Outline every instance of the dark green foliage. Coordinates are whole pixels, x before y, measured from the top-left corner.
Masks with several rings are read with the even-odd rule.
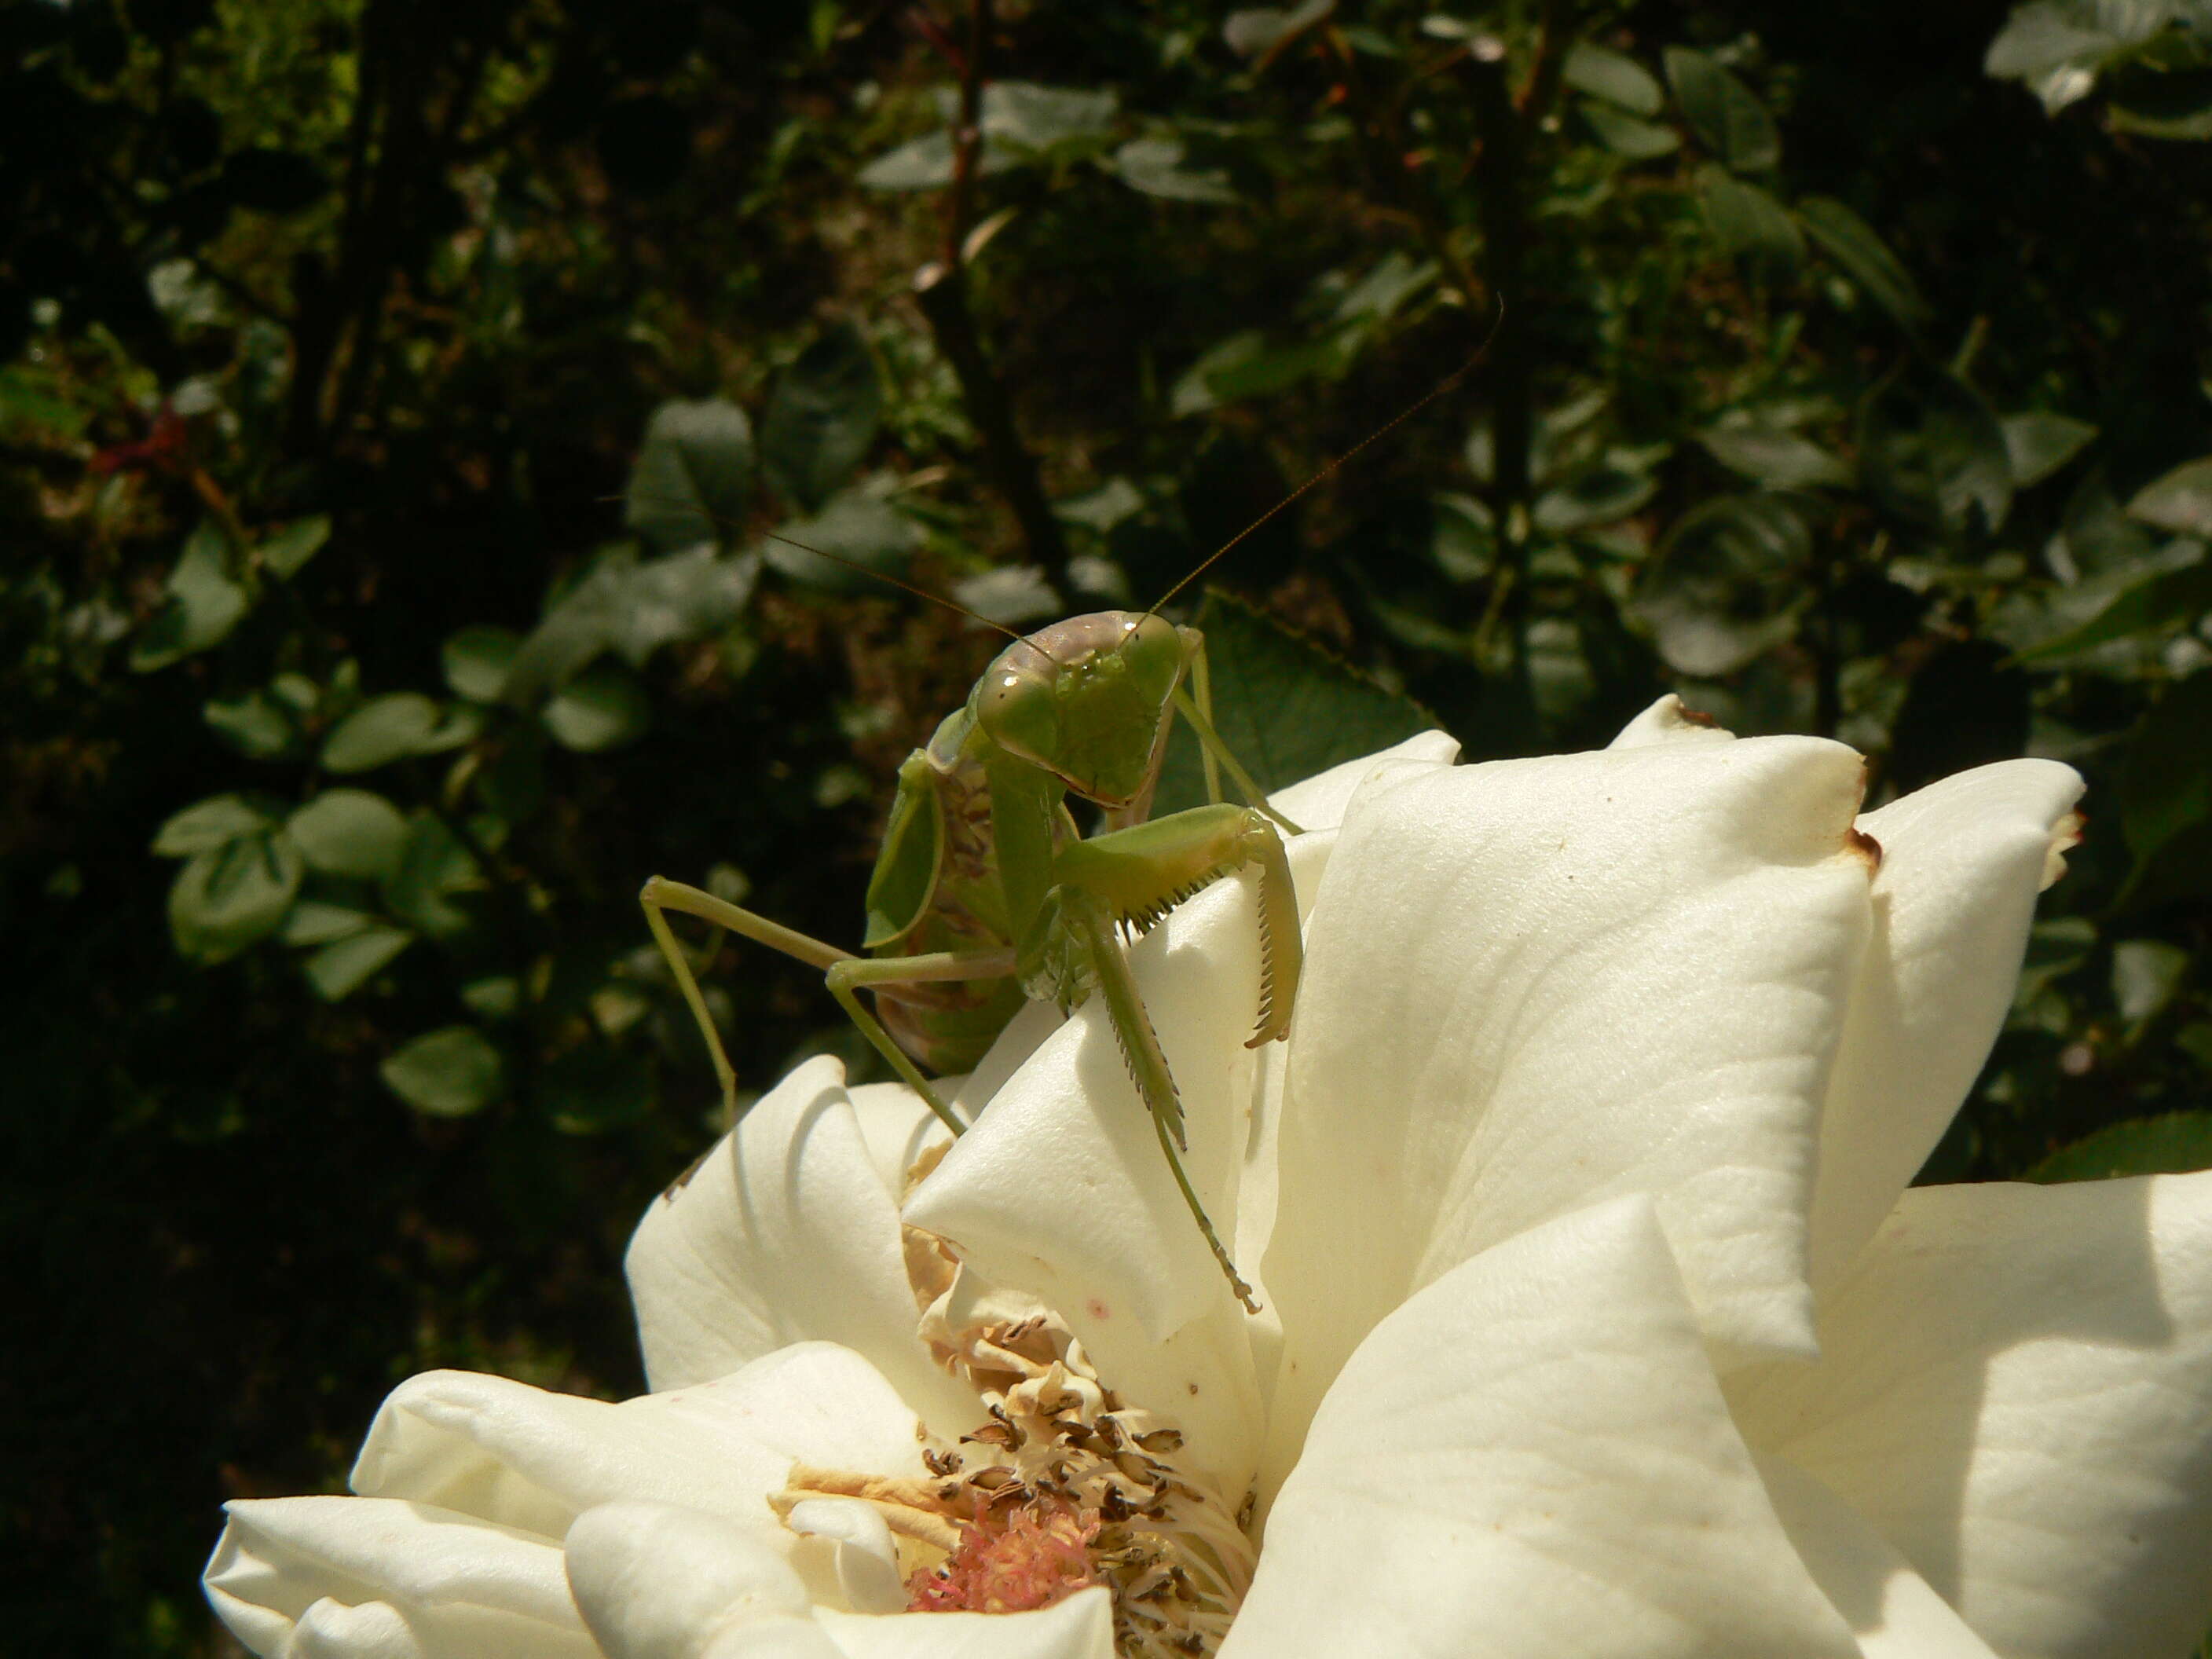
[[[716,1130],[714,1079],[633,902],[656,870],[849,945],[895,772],[1002,642],[884,576],[1010,623],[1157,597],[1395,416],[1414,411],[1247,537],[1170,609],[1207,627],[1224,733],[1270,784],[1442,721],[1479,758],[1597,744],[1668,688],[1742,732],[1822,731],[1869,754],[1875,798],[2008,754],[2057,755],[2089,775],[2088,837],[2044,906],[2013,1019],[1930,1175],[2050,1178],[2204,1162],[2212,993],[2199,966],[2212,921],[2212,418],[2199,380],[2212,355],[2212,52],[2197,8],[2030,0],[2009,15],[1924,4],[1642,6],[1002,8],[972,147],[961,138],[957,11],[688,0],[282,1],[0,6],[0,687],[10,1098],[0,1236],[27,1288],[8,1510],[13,1559],[49,1600],[9,1617],[26,1651],[212,1652],[193,1583],[221,1497],[332,1486],[383,1389],[408,1370],[465,1364],[609,1395],[637,1386],[617,1263],[634,1217]],[[813,973],[724,942],[702,973],[746,1090],[822,1048],[866,1059]],[[1196,799],[1197,769],[1178,738],[1161,805]]]
[[[1282,628],[1279,623],[1223,594],[1210,593],[1194,622],[1206,635],[1215,730],[1261,788],[1275,789],[1384,748],[1435,725],[1434,720],[1409,699],[1364,678]],[[1163,814],[1206,801],[1199,746],[1188,727],[1178,722],[1172,735],[1154,808]]]

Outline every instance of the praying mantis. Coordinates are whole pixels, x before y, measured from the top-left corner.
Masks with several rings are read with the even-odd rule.
[[[735,1109],[735,1075],[666,913],[690,915],[823,969],[829,989],[871,1044],[956,1136],[965,1127],[916,1063],[942,1073],[970,1071],[1027,997],[1054,1001],[1065,1012],[1097,994],[1182,1196],[1241,1304],[1258,1307],[1192,1187],[1181,1159],[1188,1144],[1178,1092],[1128,962],[1126,943],[1213,882],[1243,869],[1256,871],[1261,969],[1254,1047],[1286,1036],[1302,961],[1296,902],[1281,831],[1297,828],[1273,810],[1212,726],[1203,635],[1155,613],[1108,611],[1073,617],[1015,640],[989,665],[969,697],[905,763],[867,892],[861,954],[842,951],[691,886],[653,876],[640,894],[648,924],[708,1045],[726,1102]],[[1211,803],[1146,822],[1173,718],[1180,713],[1201,744]],[[1066,805],[1071,795],[1105,809],[1107,828],[1085,839]],[[1251,805],[1222,803],[1218,775],[1226,770]]]
[[[861,951],[845,951],[689,884],[653,875],[640,893],[647,923],[708,1044],[729,1112],[736,1115],[736,1078],[695,976],[666,918],[671,911],[702,920],[823,969],[828,988],[866,1038],[956,1137],[966,1128],[916,1062],[945,1074],[971,1071],[1027,998],[1054,1001],[1065,1012],[1097,995],[1182,1197],[1235,1295],[1249,1313],[1260,1309],[1188,1178],[1182,1104],[1127,956],[1127,945],[1211,884],[1245,869],[1256,872],[1261,971],[1253,1048],[1287,1036],[1304,957],[1284,833],[1299,829],[1273,808],[1214,731],[1203,635],[1159,614],[1175,594],[1309,490],[1468,375],[1483,361],[1503,319],[1503,308],[1474,355],[1423,397],[1315,474],[1205,560],[1150,610],[1082,614],[1016,639],[992,661],[967,698],[905,762],[867,891]],[[1200,742],[1209,803],[1147,821],[1172,721],[1180,714]],[[1067,806],[1070,796],[1104,809],[1104,829],[1085,838]],[[1248,805],[1221,801],[1220,773],[1227,772]]]

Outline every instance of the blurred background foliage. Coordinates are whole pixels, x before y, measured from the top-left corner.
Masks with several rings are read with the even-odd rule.
[[[965,692],[994,637],[866,569],[1014,623],[1158,594],[1488,344],[1481,363],[1250,535],[1207,574],[1231,732],[1279,779],[1313,763],[1297,731],[1385,732],[1418,702],[1480,758],[1592,744],[1668,687],[1743,732],[1820,731],[1868,753],[1874,800],[1990,758],[2053,755],[2090,776],[2088,837],[2043,911],[2012,1025],[1930,1175],[2054,1178],[2212,1164],[2212,993],[2203,969],[2212,874],[2212,8],[2200,0],[2034,0],[2025,6],[1536,0],[1446,13],[1388,1],[1283,9],[741,0],[10,0],[0,17],[0,724],[9,1096],[0,1217],[12,1263],[9,1631],[29,1652],[216,1653],[194,1585],[221,1498],[333,1487],[382,1391],[415,1369],[458,1364],[609,1395],[640,1386],[617,1264],[634,1217],[720,1127],[710,1072],[634,904],[648,872],[694,880],[828,939],[849,939],[896,763]],[[757,1091],[805,1052],[859,1049],[806,969],[725,944],[707,977],[744,1085]]]

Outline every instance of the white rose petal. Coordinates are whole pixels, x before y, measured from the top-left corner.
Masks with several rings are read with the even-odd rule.
[[[880,1177],[870,1144],[927,1143],[927,1106],[905,1091],[870,1090],[864,1097],[877,1129],[864,1131],[838,1061],[826,1055],[799,1066],[760,1101],[684,1181],[647,1209],[631,1244],[626,1266],[652,1386],[665,1389],[711,1380],[794,1341],[833,1340],[866,1356],[926,1417],[964,1414],[966,1403],[912,1341],[915,1302],[906,1279],[896,1188]]]
[[[1749,1455],[1731,1424],[1650,1200],[1631,1196],[1554,1220],[1483,1252],[1415,1294],[1370,1332],[1335,1380],[1271,1515],[1260,1571],[1224,1648],[1224,1659],[1370,1652],[1455,1659],[1510,1659],[1570,1652],[1591,1659],[1839,1659],[1856,1651],[1850,1636],[1790,1548]]]
[[[1732,1402],[1753,1443],[1806,1470],[1860,1512],[2006,1659],[2096,1659],[2181,1653],[2203,1633],[2212,1596],[2212,1174],[2046,1188],[1999,1184],[1911,1190],[1822,1309],[1823,1359],[1814,1366],[1766,1366],[1731,1381]]]
[[[257,1656],[297,1654],[295,1631],[304,1624],[308,1651],[349,1656],[422,1654],[425,1659],[595,1659],[597,1652],[569,1598],[558,1543],[461,1514],[396,1500],[309,1497],[233,1502],[226,1507],[229,1520],[205,1574],[206,1590],[217,1613]],[[412,1647],[400,1644],[394,1621],[404,1628]],[[380,1603],[385,1611],[345,1613]]]
[[[1820,1284],[1848,1267],[1938,1141],[1987,1056],[2009,1006],[2033,908],[2055,841],[2063,834],[2081,781],[2069,767],[2026,759],[1978,769],[1934,784],[1864,817],[1858,826],[1881,847],[1881,866],[1873,885],[1874,936],[1856,980],[1822,1121],[1820,1177],[1813,1215],[1813,1270]]]
[[[1744,1351],[1813,1351],[1804,1238],[1820,1103],[1869,915],[1869,864],[1848,840],[1863,763],[1840,744],[1780,738],[1649,747],[1442,771],[1366,795],[1342,831],[1308,932],[1307,973],[1288,1071],[1280,1146],[1281,1224],[1265,1271],[1281,1307],[1288,1358],[1271,1435],[1270,1477],[1287,1468],[1313,1404],[1360,1336],[1407,1296],[1490,1244],[1594,1200],[1629,1191],[1653,1193],[1701,1321],[1716,1340]]]

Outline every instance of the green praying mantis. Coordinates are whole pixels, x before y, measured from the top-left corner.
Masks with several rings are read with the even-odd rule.
[[[1212,729],[1202,634],[1152,612],[1106,611],[1076,617],[1017,639],[990,664],[968,698],[905,763],[867,892],[861,954],[842,951],[687,884],[652,877],[640,895],[648,923],[709,1046],[726,1099],[734,1104],[735,1076],[666,913],[690,915],[823,969],[829,989],[872,1045],[957,1136],[966,1127],[920,1068],[946,1073],[971,1070],[1027,997],[1054,1001],[1065,1012],[1098,994],[1183,1199],[1240,1302],[1258,1309],[1183,1170],[1184,1115],[1173,1078],[1129,966],[1126,945],[1205,887],[1239,870],[1256,871],[1262,967],[1254,1047],[1286,1035],[1302,960],[1294,891],[1281,832],[1298,828],[1273,809]],[[1172,719],[1180,713],[1203,746],[1211,803],[1146,822]],[[1070,795],[1105,809],[1107,828],[1085,839],[1067,807]],[[1252,805],[1221,803],[1218,775],[1225,769]]]
[[[1284,832],[1299,829],[1274,810],[1214,730],[1203,635],[1159,614],[1176,593],[1305,493],[1472,372],[1496,337],[1497,321],[1475,354],[1426,395],[1317,472],[1201,563],[1150,610],[1082,614],[1013,640],[990,664],[966,700],[904,763],[866,895],[861,951],[845,951],[693,886],[653,876],[640,894],[648,925],[709,1048],[727,1107],[736,1113],[736,1078],[690,964],[666,919],[671,911],[699,919],[823,969],[827,987],[868,1042],[956,1136],[966,1127],[921,1071],[969,1072],[1029,997],[1056,1003],[1064,1012],[1098,995],[1183,1201],[1238,1300],[1251,1313],[1259,1307],[1188,1178],[1182,1104],[1127,958],[1127,944],[1212,883],[1245,869],[1256,872],[1261,970],[1253,1048],[1287,1036],[1304,957]],[[1180,714],[1199,741],[1210,804],[1149,820],[1173,719]],[[1085,838],[1068,808],[1070,796],[1104,809],[1103,830]],[[1248,804],[1222,802],[1221,773],[1227,772]]]

